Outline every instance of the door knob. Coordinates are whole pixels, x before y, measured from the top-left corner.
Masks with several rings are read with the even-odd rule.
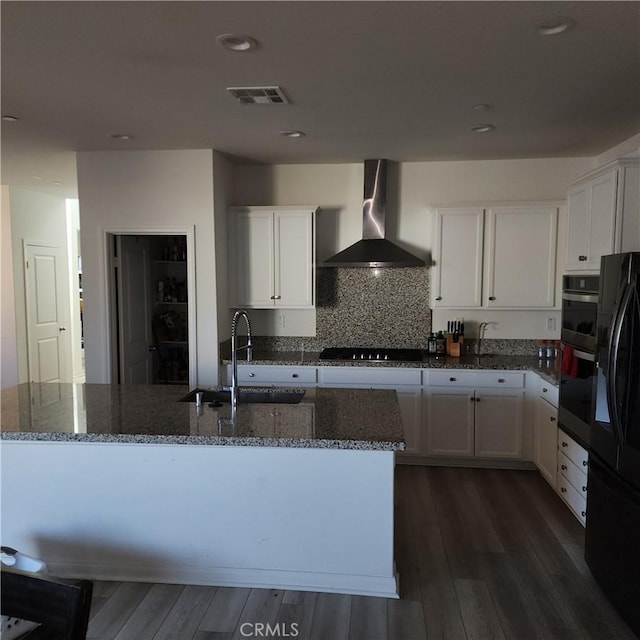
[[[150,352],[154,352],[157,351],[157,346],[155,345],[149,345],[148,347],[148,351]]]
[[[440,301],[442,300],[442,296],[437,296],[435,299],[436,301]]]
[[[66,327],[59,327],[59,331],[62,332],[62,331],[66,331]]]

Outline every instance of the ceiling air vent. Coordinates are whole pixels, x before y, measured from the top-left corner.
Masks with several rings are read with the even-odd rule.
[[[281,88],[277,86],[266,86],[264,87],[228,87],[227,90],[242,104],[289,104],[289,101],[284,94]]]

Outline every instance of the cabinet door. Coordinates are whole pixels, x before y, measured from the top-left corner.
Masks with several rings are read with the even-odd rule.
[[[421,453],[420,431],[421,421],[421,388],[405,387],[407,388],[396,388],[396,391],[402,419],[406,444],[406,451],[398,453],[417,454]]]
[[[231,240],[229,244],[230,250],[231,287],[230,298],[232,306],[241,306],[257,308],[274,308],[274,248],[273,213],[265,211],[247,211],[233,214],[233,222],[230,226]]]
[[[314,259],[313,212],[279,212],[274,213],[275,235],[275,284],[274,291],[276,307],[301,308],[308,308],[314,306]]]
[[[583,264],[585,269],[599,270],[601,256],[614,253],[614,247],[616,216],[616,196],[618,171],[614,170],[592,180],[590,187],[590,217],[588,261]]]
[[[475,455],[479,457],[500,458],[521,458],[522,442],[523,400],[523,390],[483,390],[475,393]]]
[[[568,190],[568,215],[566,268],[574,270],[579,269],[586,269],[585,264],[588,259],[589,243],[589,188],[585,185],[581,185]]]
[[[555,301],[557,223],[557,207],[501,207],[488,210],[486,214],[485,257],[485,274],[483,300],[485,306],[497,308],[537,308],[554,307]]]
[[[446,308],[464,308],[481,306],[482,298],[483,223],[485,211],[481,208],[463,208],[461,209],[440,209],[435,212],[435,232],[433,245],[434,257],[434,267],[432,271],[433,295],[432,306]]]
[[[432,387],[429,391],[427,402],[427,410],[426,431],[427,435],[426,454],[436,456],[474,456],[474,390],[467,388],[444,388]]]
[[[534,462],[542,475],[552,487],[556,487],[557,461],[557,440],[558,436],[557,417],[557,409],[540,397],[536,404],[536,414],[534,434]]]

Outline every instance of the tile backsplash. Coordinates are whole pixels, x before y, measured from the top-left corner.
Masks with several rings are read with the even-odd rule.
[[[318,341],[327,346],[399,348],[426,348],[428,336],[431,330],[431,313],[429,307],[429,269],[425,267],[413,268],[322,268],[317,271],[316,329]]]

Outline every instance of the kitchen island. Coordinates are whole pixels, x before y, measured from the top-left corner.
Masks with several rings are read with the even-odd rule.
[[[393,558],[393,476],[396,451],[404,449],[402,426],[395,391],[309,388],[300,404],[239,405],[235,424],[229,424],[229,405],[214,408],[178,402],[186,387],[49,384],[29,385],[2,390],[2,503],[3,543],[46,560],[52,574],[79,578],[292,589],[397,597],[397,583]]]

